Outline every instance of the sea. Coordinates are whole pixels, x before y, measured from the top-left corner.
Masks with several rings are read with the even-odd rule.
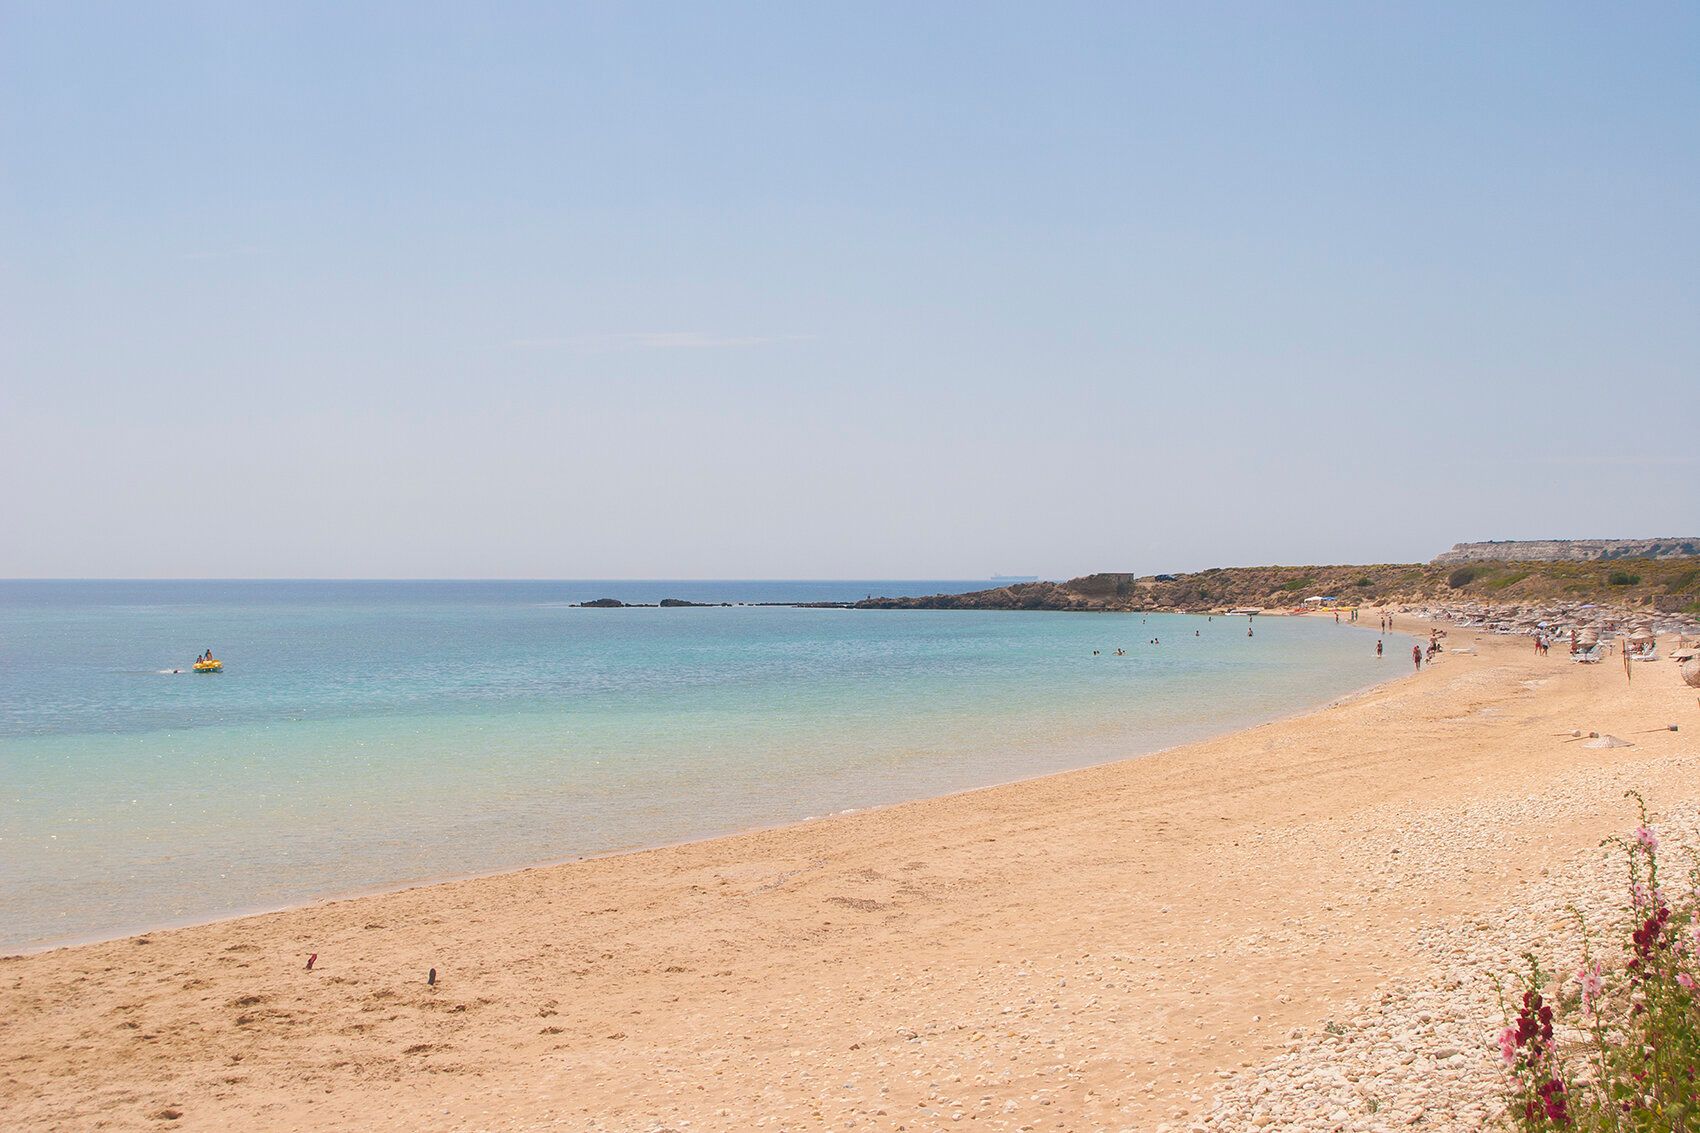
[[[0,953],[34,950],[365,892],[763,828],[1127,758],[1314,707],[1397,673],[1397,648],[1377,659],[1373,631],[1311,618],[1247,617],[1029,612],[849,610],[774,605],[985,589],[985,580],[734,581],[0,581]],[[668,598],[725,605],[675,608],[583,608],[577,603],[608,597],[639,604]],[[194,674],[189,666],[208,647],[225,663],[221,674]]]

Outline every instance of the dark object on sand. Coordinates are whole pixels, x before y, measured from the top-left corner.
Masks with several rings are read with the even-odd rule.
[[[437,972],[434,967],[429,970],[428,977],[428,986],[434,987],[437,979]]]
[[[317,952],[309,955],[305,966],[306,970],[311,971],[313,968],[317,958]]]

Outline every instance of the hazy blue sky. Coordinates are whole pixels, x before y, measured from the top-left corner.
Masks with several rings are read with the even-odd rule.
[[[681,5],[16,4],[0,3],[0,576],[937,577],[1426,558],[1458,539],[1700,533],[1700,6],[1527,4]]]

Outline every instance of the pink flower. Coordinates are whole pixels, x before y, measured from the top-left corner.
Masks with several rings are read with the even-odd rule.
[[[1513,1027],[1507,1027],[1499,1034],[1499,1043],[1503,1059],[1508,1066],[1515,1062],[1517,1047],[1517,1030]]]
[[[1696,987],[1696,981],[1686,973],[1678,973],[1676,977],[1676,982],[1686,990],[1693,992]]]
[[[1659,846],[1659,840],[1655,831],[1647,826],[1641,826],[1635,831],[1638,843],[1650,852],[1656,852]]]
[[[1661,888],[1654,888],[1640,882],[1636,882],[1631,885],[1631,899],[1633,907],[1650,911],[1655,910],[1664,904],[1666,895],[1665,891]]]
[[[1591,1003],[1603,992],[1604,986],[1601,964],[1597,962],[1582,968],[1576,977],[1581,988],[1581,1004],[1584,1011],[1592,1010]]]

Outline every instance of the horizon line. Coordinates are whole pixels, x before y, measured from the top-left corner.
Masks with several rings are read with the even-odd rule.
[[[0,576],[0,582],[478,582],[483,583],[528,582],[562,583],[583,582],[648,582],[689,583],[718,582],[842,582],[887,581],[902,582],[925,581],[997,581],[993,576],[916,575],[912,576],[814,577],[631,577],[579,578],[531,576],[496,577],[492,576],[202,576],[145,577],[141,576]],[[1004,575],[1003,580],[1045,579],[1043,575]]]

